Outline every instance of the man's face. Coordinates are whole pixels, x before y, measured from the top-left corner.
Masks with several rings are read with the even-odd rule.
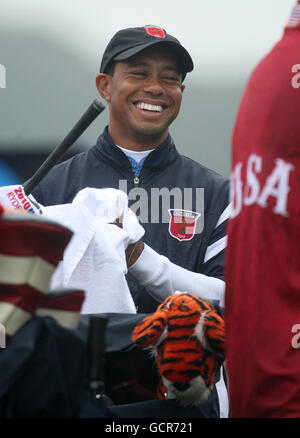
[[[110,111],[109,132],[114,142],[122,146],[132,147],[136,144],[141,146],[149,144],[153,147],[157,146],[167,138],[168,128],[179,113],[184,86],[181,82],[181,74],[176,59],[165,47],[152,47],[145,50],[136,56],[128,60],[116,63],[113,76],[107,77],[106,99],[109,103]]]

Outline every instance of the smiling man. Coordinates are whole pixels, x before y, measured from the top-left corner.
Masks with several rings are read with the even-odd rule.
[[[101,95],[110,105],[110,122],[108,132],[115,144],[122,145],[132,150],[143,151],[157,147],[167,139],[169,126],[177,116],[180,108],[183,91],[185,87],[182,83],[182,74],[179,62],[169,48],[159,45],[153,45],[129,59],[115,64],[112,76],[104,73],[99,74],[96,79],[97,87]]]
[[[226,244],[225,225],[230,212],[228,179],[178,153],[168,129],[179,113],[185,86],[183,82],[187,73],[193,70],[193,62],[190,55],[177,39],[158,26],[146,26],[120,30],[111,39],[103,55],[99,73],[96,77],[97,90],[109,106],[109,123],[93,148],[54,167],[32,194],[42,205],[52,205],[72,202],[78,191],[86,187],[104,188],[109,187],[119,189],[125,185],[129,194],[129,204],[138,216],[145,230],[144,242],[139,242],[130,253],[129,274],[128,279],[133,297],[139,312],[151,312],[170,294],[177,290],[185,290],[197,294],[222,308],[224,301],[223,258]],[[136,209],[136,199],[145,195],[144,202],[140,202]],[[160,201],[154,206],[156,192]],[[142,212],[147,210],[146,220]]]
[[[127,249],[129,275],[127,279],[138,312],[145,313],[154,312],[159,304],[169,295],[177,291],[188,291],[210,301],[222,310],[224,300],[223,264],[226,241],[226,223],[230,212],[228,180],[222,176],[179,153],[169,132],[169,127],[179,113],[185,86],[183,82],[187,74],[193,70],[193,62],[190,55],[177,39],[158,26],[146,26],[121,30],[112,37],[105,50],[96,83],[99,93],[108,104],[109,112],[109,123],[92,148],[54,167],[32,194],[42,205],[52,205],[72,202],[78,191],[86,187],[123,189],[128,193],[129,205],[137,215],[145,230],[143,240]],[[215,392],[207,404],[206,416],[219,416],[219,404],[212,402]],[[221,409],[221,416],[226,416],[226,402]]]

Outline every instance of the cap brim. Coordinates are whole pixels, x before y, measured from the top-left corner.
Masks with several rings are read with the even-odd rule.
[[[158,44],[168,46],[170,46],[177,55],[179,61],[183,69],[184,77],[186,73],[192,71],[194,67],[193,62],[191,57],[185,48],[179,44],[171,41],[158,40],[154,41],[133,47],[115,56],[112,60],[119,61],[123,61],[132,57],[136,55],[147,48],[153,45]]]

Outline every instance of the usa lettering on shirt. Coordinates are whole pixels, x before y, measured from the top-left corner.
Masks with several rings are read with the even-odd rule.
[[[273,169],[264,182],[259,180],[259,175],[262,171],[263,161],[261,156],[252,153],[247,159],[244,182],[242,179],[242,174],[243,162],[239,162],[235,165],[231,176],[230,193],[232,208],[231,218],[237,217],[244,206],[248,206],[256,204],[263,208],[269,207],[270,198],[275,198],[275,203],[273,210],[274,213],[284,216],[288,216],[287,206],[290,189],[289,181],[291,172],[295,168],[292,164],[280,158],[275,158]]]

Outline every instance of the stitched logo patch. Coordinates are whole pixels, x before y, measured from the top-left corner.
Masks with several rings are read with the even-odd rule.
[[[194,237],[196,226],[196,222],[201,214],[199,213],[185,210],[173,209],[169,209],[170,218],[169,225],[169,232],[171,236],[180,241],[190,240]]]
[[[153,36],[159,38],[166,38],[166,35],[165,30],[158,26],[152,25],[145,25],[144,28],[148,35]]]

